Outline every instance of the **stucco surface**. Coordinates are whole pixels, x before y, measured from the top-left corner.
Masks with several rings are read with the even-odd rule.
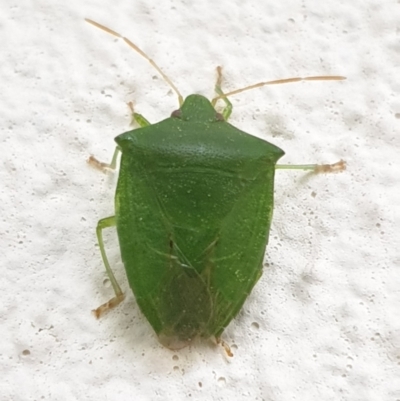
[[[0,289],[0,400],[269,400],[273,401],[312,400],[400,400],[400,244],[399,239],[400,151],[400,2],[374,0],[345,2],[287,1],[124,1],[11,1],[3,2],[0,23],[2,37],[0,79],[2,91],[0,106],[0,201],[2,208],[0,239],[2,254]],[[300,172],[277,171],[275,209],[264,273],[238,317],[228,327],[223,338],[232,346],[234,358],[227,358],[222,349],[206,342],[175,352],[162,347],[137,306],[126,281],[114,230],[105,235],[111,263],[128,298],[120,307],[97,322],[89,312],[113,295],[101,261],[94,230],[98,220],[113,213],[113,199],[117,173],[105,175],[86,165],[88,154],[108,162],[114,149],[113,137],[129,129],[130,117],[126,102],[133,101],[137,110],[153,122],[161,120],[178,107],[175,95],[152,67],[121,42],[86,24],[83,18],[90,17],[131,38],[160,65],[184,95],[199,93],[212,98],[216,65],[224,66],[224,88],[234,89],[265,80],[308,75],[346,75],[347,81],[300,83],[263,88],[231,97],[234,108],[231,123],[246,131],[275,143],[287,152],[281,163],[317,163],[347,160],[348,170],[341,174],[311,176]]]

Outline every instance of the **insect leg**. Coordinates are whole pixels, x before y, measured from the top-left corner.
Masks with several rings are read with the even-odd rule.
[[[92,154],[87,161],[90,165],[97,169],[101,170],[104,172],[109,169],[115,170],[118,156],[121,151],[121,148],[117,146],[115,150],[112,158],[111,163],[106,163],[98,161]]]
[[[325,173],[338,172],[342,171],[346,169],[346,163],[344,160],[340,160],[340,161],[333,164],[325,164],[317,165],[319,164],[299,165],[276,165],[275,169],[290,170],[306,170],[311,171],[317,173]]]
[[[222,98],[226,105],[222,112],[225,121],[227,121],[229,118],[232,112],[232,104],[227,97],[222,97]],[[218,73],[217,81],[215,87],[215,91],[219,96],[224,95],[224,91],[223,93],[221,86],[222,78],[222,67],[218,66],[217,69],[217,75]],[[213,105],[215,104],[213,101]]]
[[[131,110],[132,116],[132,120],[131,124],[136,123],[141,127],[143,127],[151,125],[151,123],[144,117],[140,114],[135,112],[134,110],[133,103],[129,101],[128,106]]]
[[[106,271],[109,278],[113,287],[115,293],[115,297],[110,300],[93,311],[97,319],[98,318],[110,309],[115,307],[124,300],[124,295],[112,271],[106,255],[103,239],[102,232],[103,229],[114,226],[116,225],[115,216],[112,216],[99,220],[96,230],[97,237],[104,265],[105,265]]]

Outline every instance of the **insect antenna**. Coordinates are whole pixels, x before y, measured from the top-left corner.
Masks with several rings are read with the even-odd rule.
[[[183,101],[183,98],[179,91],[173,83],[168,77],[154,61],[144,52],[135,44],[130,40],[122,35],[94,21],[85,17],[85,21],[106,32],[112,35],[122,39],[133,49],[149,62],[160,74],[163,78],[174,91],[178,97],[179,105],[182,105]]]
[[[312,76],[310,77],[298,77],[268,81],[264,82],[260,82],[246,87],[234,90],[233,91],[221,94],[212,99],[213,106],[217,100],[231,96],[242,92],[261,87],[268,85],[282,84],[303,81],[310,81],[333,80],[343,80],[347,78],[343,76]]]

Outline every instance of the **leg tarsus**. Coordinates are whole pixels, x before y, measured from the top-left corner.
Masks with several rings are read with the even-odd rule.
[[[343,160],[339,160],[341,161],[332,164],[328,164],[318,165],[315,166],[315,173],[331,173],[340,172],[346,170],[346,162]]]
[[[92,155],[91,155],[87,161],[88,164],[97,169],[101,171],[106,172],[109,170],[115,170],[116,168],[117,160],[118,156],[121,151],[121,148],[117,146],[115,150],[112,158],[111,163],[106,163],[102,162],[97,159]]]
[[[215,339],[216,343],[220,345],[224,348],[225,352],[228,357],[233,357],[234,355],[231,350],[230,346],[223,340],[219,337],[215,337]]]
[[[111,309],[115,308],[117,306],[125,299],[125,295],[123,293],[111,299],[97,308],[93,310],[92,311],[96,318],[98,319]]]

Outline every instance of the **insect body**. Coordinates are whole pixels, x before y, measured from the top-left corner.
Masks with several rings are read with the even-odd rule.
[[[217,98],[211,101],[200,95],[189,95],[170,117],[151,126],[140,114],[134,113],[134,118],[142,126],[116,137],[117,149],[110,167],[115,167],[118,153],[122,153],[115,199],[115,215],[99,221],[97,233],[104,263],[117,296],[94,312],[98,315],[123,300],[123,294],[111,270],[104,249],[102,229],[116,224],[122,258],[130,285],[140,308],[164,345],[172,349],[184,347],[197,337],[220,339],[225,328],[237,314],[262,273],[262,266],[272,218],[273,204],[274,176],[277,162],[285,153],[277,146],[239,130],[226,121],[231,113],[231,105],[221,88],[221,71],[219,67],[216,91],[227,105],[221,115],[213,108]],[[332,170],[344,168],[342,163],[323,168]],[[317,165],[290,167],[316,170]],[[89,20],[93,24],[117,36],[115,32]],[[91,163],[98,163],[92,156]]]

